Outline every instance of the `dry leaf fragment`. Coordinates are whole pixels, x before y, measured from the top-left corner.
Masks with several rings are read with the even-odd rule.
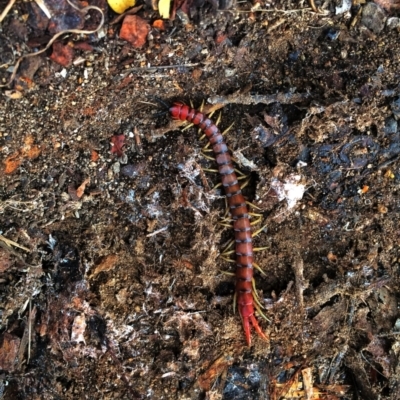
[[[312,371],[310,367],[309,367],[307,368],[306,368],[301,371],[303,379],[303,385],[306,396],[306,400],[312,400],[314,397]]]
[[[81,198],[84,192],[85,188],[88,183],[90,183],[90,178],[88,178],[83,181],[83,182],[78,188],[76,192],[76,195],[79,197],[77,198]]]
[[[9,253],[2,249],[0,249],[0,273],[6,272],[5,271],[9,268],[10,268],[12,264]]]
[[[98,151],[97,153],[95,150],[92,150],[91,153],[91,161],[94,162],[98,161],[99,157]]]
[[[80,314],[75,317],[72,327],[71,334],[71,341],[79,343],[83,343],[85,344],[84,334],[86,327],[86,323],[84,314]]]
[[[74,57],[74,51],[73,47],[69,43],[65,45],[60,42],[55,42],[52,47],[53,51],[50,57],[51,60],[65,67],[69,67],[72,63],[72,61]]]
[[[127,15],[124,19],[120,32],[120,38],[125,40],[131,43],[133,47],[138,48],[142,47],[146,43],[147,37],[150,31],[150,27],[148,23],[137,15]]]
[[[8,98],[13,99],[18,99],[22,98],[23,95],[22,92],[21,92],[17,90],[6,90],[4,93]]]
[[[207,371],[202,374],[198,379],[198,383],[201,388],[206,391],[209,391],[214,383],[218,376],[222,374],[223,371],[227,370],[229,366],[233,364],[233,359],[228,356],[221,356],[209,367]]]
[[[16,171],[16,170],[20,165],[22,162],[22,160],[19,153],[14,153],[14,154],[8,157],[4,160],[5,167],[4,170],[5,174],[10,174]]]
[[[15,369],[15,363],[19,348],[20,344],[20,339],[16,336],[10,334],[6,332],[2,337],[0,351],[0,370],[11,372]]]
[[[166,28],[165,23],[162,19],[158,19],[153,22],[153,27],[161,31],[164,31]]]
[[[121,134],[122,135],[114,135],[111,139],[112,146],[111,148],[111,152],[112,154],[116,154],[119,158],[120,157],[124,154],[123,147],[125,144],[125,135]]]
[[[21,164],[25,158],[31,159],[35,159],[40,155],[41,151],[38,146],[33,144],[34,140],[32,135],[28,135],[24,141],[24,146],[18,151],[7,157],[4,161],[5,166],[4,171],[6,174],[10,174],[14,172]]]
[[[100,259],[99,263],[98,264],[93,272],[93,277],[94,277],[103,271],[108,271],[114,268],[117,263],[119,259],[118,255],[114,254],[110,254]]]

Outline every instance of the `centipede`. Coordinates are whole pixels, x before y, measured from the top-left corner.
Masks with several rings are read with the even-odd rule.
[[[207,138],[213,150],[221,181],[227,200],[229,210],[233,223],[235,246],[234,252],[236,257],[235,288],[235,299],[244,330],[245,339],[248,346],[251,346],[251,327],[253,327],[259,336],[264,340],[268,340],[268,338],[261,328],[254,313],[257,308],[255,304],[255,294],[253,290],[254,261],[253,260],[253,239],[249,211],[248,207],[236,174],[231,155],[222,133],[216,124],[202,112],[180,102],[176,102],[168,109],[171,116],[175,120],[187,121],[200,128]]]

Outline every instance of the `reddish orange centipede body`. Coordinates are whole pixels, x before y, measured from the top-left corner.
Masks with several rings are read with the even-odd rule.
[[[261,329],[255,316],[254,296],[252,283],[253,275],[253,251],[251,227],[248,208],[240,187],[232,162],[232,159],[227,146],[219,129],[206,115],[188,106],[181,103],[175,103],[169,110],[173,119],[185,120],[199,126],[201,130],[205,133],[212,147],[227,199],[232,218],[235,237],[236,271],[236,296],[239,313],[241,317],[245,335],[246,342],[250,347],[251,341],[251,325],[256,331],[263,339],[268,340],[266,336]]]

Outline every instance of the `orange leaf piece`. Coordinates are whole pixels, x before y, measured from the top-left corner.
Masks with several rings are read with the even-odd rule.
[[[98,151],[97,153],[95,150],[92,150],[91,153],[91,161],[95,162],[98,161],[99,157]]]
[[[83,182],[78,188],[76,191],[76,194],[78,198],[81,198],[83,195],[85,188],[88,183],[90,183],[90,179],[88,178],[83,181]]]
[[[150,29],[150,27],[148,23],[137,15],[127,15],[124,19],[120,32],[120,38],[121,38],[131,43],[133,47],[139,48],[143,46],[146,42]]]
[[[22,162],[22,158],[21,160],[20,155],[18,151],[17,153],[15,153],[6,158],[4,162],[5,166],[4,172],[6,173],[4,174],[10,174],[14,172],[20,165]]]
[[[153,22],[153,27],[161,31],[164,31],[166,29],[164,20],[160,19],[158,19]]]
[[[50,57],[51,60],[65,67],[67,67],[71,65],[72,64],[72,60],[74,56],[74,51],[70,44],[65,45],[60,42],[55,42],[53,45],[53,51]]]
[[[21,164],[25,158],[34,159],[38,157],[41,153],[41,149],[36,145],[34,145],[34,139],[32,135],[28,135],[24,140],[24,144],[22,148],[18,151],[7,157],[4,161],[5,166],[4,171],[6,174],[10,174],[14,172]]]
[[[122,135],[114,135],[111,139],[112,146],[111,148],[111,152],[112,154],[116,154],[119,158],[120,157],[124,154],[123,147],[125,144],[125,135],[121,134]]]

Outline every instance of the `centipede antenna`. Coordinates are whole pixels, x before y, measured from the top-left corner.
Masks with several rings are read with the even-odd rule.
[[[253,267],[257,269],[262,275],[267,276],[267,275],[258,264],[253,262]]]
[[[160,98],[156,96],[150,95],[149,95],[146,97],[154,99],[157,103],[161,104],[167,111],[167,113],[170,108],[170,104],[169,106],[165,101]]]
[[[263,231],[264,231],[265,228],[267,228],[267,225],[265,225],[263,226],[259,229],[251,234],[253,235],[251,236],[255,237],[261,233]]]
[[[138,103],[150,105],[157,106],[157,104],[155,103],[143,101],[138,101]]]
[[[166,115],[170,112],[167,110],[163,110],[165,111],[160,111],[156,113],[154,113],[152,114],[152,118],[158,118]]]

